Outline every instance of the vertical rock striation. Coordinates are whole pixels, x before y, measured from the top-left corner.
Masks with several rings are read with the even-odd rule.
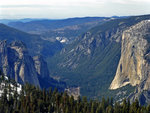
[[[35,56],[33,57],[34,63],[34,65],[38,74],[41,78],[48,78],[49,77],[49,73],[48,69],[47,64],[42,57],[43,56]]]
[[[110,89],[116,89],[126,85],[129,84],[133,86],[135,86],[141,84],[144,80],[144,85],[143,89],[148,90],[146,89],[150,89],[150,71],[149,73],[150,67],[150,62],[147,60],[149,59],[148,57],[150,54],[149,47],[149,41],[148,41],[150,38],[149,36],[150,32],[150,22],[149,20],[145,20],[131,27],[123,33],[122,37],[122,41],[121,56],[118,66],[115,77],[110,86]]]
[[[40,87],[40,85],[38,77],[41,76],[42,78],[47,77],[49,77],[49,73],[46,62],[43,60],[41,56],[37,56],[33,58],[29,55],[26,47],[24,43],[20,41],[15,41],[8,45],[6,41],[0,41],[0,68],[3,72],[6,75],[11,76],[9,77],[16,79],[14,80],[21,83],[25,83],[27,82],[35,85]]]

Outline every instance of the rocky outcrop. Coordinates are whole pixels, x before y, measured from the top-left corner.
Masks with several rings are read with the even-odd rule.
[[[150,20],[145,20],[131,27],[127,30],[125,30],[122,36],[121,59],[120,57],[120,59],[116,73],[115,77],[112,82],[110,86],[110,90],[111,88],[112,90],[120,88],[129,84],[133,86],[136,86],[135,91],[131,94],[130,94],[128,98],[130,98],[132,102],[133,101],[137,98],[140,102],[140,104],[150,103],[150,96],[149,98],[150,92],[150,49]]]
[[[150,88],[149,80],[150,78],[150,72],[149,74],[150,65],[149,61],[146,59],[149,54],[150,54],[148,50],[149,43],[147,38],[150,38],[150,37],[147,37],[150,32],[149,33],[150,25],[150,21],[148,20],[144,21],[143,21],[129,28],[128,30],[124,31],[122,38],[122,45],[120,62],[119,62],[117,70],[115,77],[110,86],[110,89],[116,89],[126,85],[129,84],[133,86],[139,85],[143,81],[145,81],[144,87],[142,87],[146,90]]]
[[[39,81],[38,76],[43,76],[41,77],[49,76],[49,71],[48,73],[47,65],[42,58],[43,57],[34,57],[34,61],[33,59],[28,53],[27,49],[25,45],[25,44],[20,41],[15,41],[8,45],[6,41],[0,41],[0,68],[3,72],[6,75],[11,76],[9,77],[16,79],[14,80],[21,83],[25,83],[27,82],[35,85],[40,87],[40,85]]]
[[[77,41],[79,40],[81,41],[77,42],[76,41],[77,45],[73,47],[70,51],[65,51],[66,48],[62,49],[61,54],[62,55],[66,54],[65,55],[65,61],[61,62],[63,63],[58,64],[59,66],[60,67],[67,68],[71,70],[73,70],[79,67],[79,66],[83,61],[81,62],[80,60],[84,57],[88,59],[91,59],[91,57],[95,57],[96,58],[100,52],[101,51],[102,51],[112,42],[119,43],[121,39],[121,35],[123,31],[125,28],[124,26],[120,26],[119,28],[108,29],[105,31],[101,31],[101,30],[97,33],[93,34],[93,31],[89,31],[85,33],[82,37],[82,40],[81,38],[77,39]],[[96,56],[95,54],[96,52]]]
[[[34,64],[34,65],[39,76],[43,77],[41,78],[45,78],[49,77],[49,73],[48,69],[47,64],[42,57],[43,56],[35,56],[34,58],[33,56]]]

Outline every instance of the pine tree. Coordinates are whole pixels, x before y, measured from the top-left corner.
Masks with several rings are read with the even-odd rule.
[[[113,113],[113,109],[111,105],[109,105],[106,109],[106,113]]]

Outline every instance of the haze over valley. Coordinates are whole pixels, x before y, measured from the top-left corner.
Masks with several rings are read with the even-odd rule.
[[[45,1],[39,0],[35,1],[24,0],[20,1],[16,0],[12,1],[7,0],[3,1],[0,1],[0,112],[3,113],[85,113],[150,113],[150,28],[150,2],[147,0],[125,0],[118,0],[114,1],[110,0],[86,0],[77,1],[73,0],[52,1],[46,0]]]

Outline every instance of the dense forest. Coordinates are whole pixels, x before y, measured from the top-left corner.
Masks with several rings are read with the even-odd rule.
[[[131,104],[129,100],[124,99],[122,103],[113,102],[113,98],[106,98],[108,99],[102,98],[102,100],[101,101],[97,100],[89,100],[88,101],[86,97],[80,97],[76,100],[71,96],[67,96],[69,95],[65,92],[58,92],[57,89],[52,90],[51,88],[48,90],[43,89],[43,90],[30,84],[20,85],[22,88],[18,91],[19,84],[12,80],[2,75],[0,77],[0,87],[1,91],[0,106],[0,113],[150,113],[150,105],[144,106],[139,105],[139,104],[138,100],[134,100],[136,101],[132,103]]]

